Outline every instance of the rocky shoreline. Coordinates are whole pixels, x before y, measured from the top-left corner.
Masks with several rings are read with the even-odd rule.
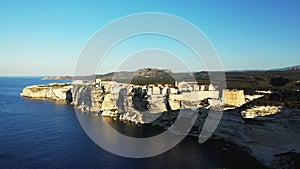
[[[299,165],[300,139],[300,110],[274,106],[263,106],[257,107],[251,106],[251,99],[249,103],[237,108],[233,108],[224,111],[220,123],[210,139],[221,140],[235,144],[269,168],[295,168]],[[187,109],[194,108],[190,105],[186,104],[175,99],[167,99],[164,97],[154,96],[146,98],[127,94],[126,91],[115,93],[108,93],[99,88],[92,86],[65,84],[51,84],[49,85],[38,85],[25,87],[20,96],[34,98],[43,98],[58,101],[64,101],[72,103],[75,109],[81,110],[83,112],[90,112],[119,119],[120,120],[129,121],[138,124],[151,123],[155,125],[167,128],[172,125],[178,114],[178,105]],[[202,130],[204,123],[207,118],[211,118],[209,114],[209,107],[197,107],[198,115],[195,121],[194,126],[189,134],[197,137]],[[224,150],[229,149],[224,144]],[[146,105],[147,111],[143,110]],[[259,97],[250,96],[255,99]],[[211,120],[218,120],[212,118]]]
[[[242,149],[246,151],[251,155],[261,162],[266,166],[270,168],[296,168],[292,163],[280,163],[285,159],[290,159],[289,153],[300,153],[300,142],[299,144],[300,136],[300,130],[299,126],[300,122],[300,111],[295,109],[283,108],[275,114],[266,116],[264,116],[268,118],[261,119],[258,117],[252,119],[246,118],[246,119],[241,117],[242,107],[234,110],[224,112],[221,121],[212,138],[224,139],[227,141],[232,142],[236,144]],[[287,153],[286,155],[282,156],[280,155]]]

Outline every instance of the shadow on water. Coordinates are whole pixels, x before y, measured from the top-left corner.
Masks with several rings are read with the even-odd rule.
[[[66,94],[66,100],[68,103],[72,103],[73,102],[73,98],[72,94],[71,89],[67,91]]]

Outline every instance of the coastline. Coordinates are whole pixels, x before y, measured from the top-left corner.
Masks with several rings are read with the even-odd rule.
[[[242,118],[242,111],[247,110],[247,106],[244,105],[241,107],[230,110],[226,110],[223,114],[222,120],[210,140],[225,140],[225,144],[233,144],[238,146],[243,151],[254,157],[264,165],[270,168],[276,168],[275,166],[288,167],[289,163],[280,164],[282,160],[286,161],[290,161],[290,153],[295,153],[299,155],[298,145],[298,143],[295,143],[295,138],[287,138],[285,145],[280,143],[286,139],[282,138],[280,142],[276,144],[276,140],[280,139],[278,137],[273,139],[272,133],[268,133],[270,129],[274,130],[278,129],[277,136],[281,137],[287,131],[297,134],[299,132],[295,126],[296,124],[289,125],[288,122],[298,116],[291,116],[298,110],[286,109],[286,108],[280,110],[286,113],[275,113],[270,115],[266,115],[267,119],[251,118],[254,120]],[[115,118],[121,121],[131,122],[137,124],[141,124],[145,123],[143,114],[137,115],[137,112],[124,114],[121,116],[114,112],[114,106],[109,103],[104,110],[100,108],[103,107],[102,101],[105,101],[105,97],[98,92],[94,92],[91,87],[83,86],[73,87],[72,89],[73,99],[72,104],[74,108],[82,111],[83,112],[90,112],[94,114],[99,114],[103,116],[109,116],[114,119]],[[169,114],[167,113],[165,117],[162,116],[152,124],[162,127],[164,129],[169,127],[177,116],[173,114]],[[204,121],[207,116],[208,109],[204,108],[201,111],[201,117],[196,118],[196,130],[192,131],[189,135],[193,135],[193,137],[197,137],[202,128]],[[80,98],[85,98],[90,96],[90,105],[83,102],[79,103]],[[283,123],[287,125],[287,129],[282,131],[280,129]],[[103,115],[103,111],[108,111],[108,108],[113,108],[111,112]],[[53,95],[49,95],[48,99],[53,100],[57,100],[57,97],[53,97]],[[265,139],[265,137],[272,137],[269,139]],[[98,102],[101,101],[101,107]],[[224,149],[228,149],[225,145]],[[48,92],[51,90],[45,90]],[[110,95],[109,98],[113,98]],[[130,107],[128,110],[132,110]],[[139,121],[135,120],[139,118]]]

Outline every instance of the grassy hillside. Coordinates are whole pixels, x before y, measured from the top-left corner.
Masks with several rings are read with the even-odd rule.
[[[226,75],[227,87],[230,88],[243,89],[247,92],[251,92],[257,90],[295,90],[299,89],[300,74],[300,70],[294,70],[290,71],[274,71],[252,72],[230,72],[226,73]]]
[[[232,89],[240,89],[245,90],[246,93],[251,93],[257,90],[298,90],[300,86],[300,70],[288,70],[284,71],[262,71],[240,72],[225,72],[227,88]],[[210,82],[209,77],[207,72],[197,72],[193,74],[187,73],[173,73],[169,71],[157,69],[143,69],[136,72],[123,72],[111,73],[103,75],[97,75],[98,78],[102,78],[104,80],[112,80],[114,75],[114,80],[121,82],[128,82],[128,78],[130,79],[129,81],[133,84],[154,84],[158,83],[163,84],[174,84],[175,79],[188,81],[194,77],[199,84],[209,84]]]

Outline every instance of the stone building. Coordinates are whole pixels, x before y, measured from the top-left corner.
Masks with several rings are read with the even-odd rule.
[[[215,90],[216,91],[195,91],[182,93],[182,99],[188,101],[197,101],[206,99],[210,98],[208,99],[218,99],[219,97],[219,91]]]
[[[207,85],[199,85],[199,86],[200,89],[198,90],[203,91],[212,91],[216,90],[216,87],[211,84]]]
[[[152,95],[161,95],[161,89],[158,87],[154,86],[152,89]]]
[[[95,81],[95,87],[101,87],[102,85],[102,80],[100,78],[96,78]]]

